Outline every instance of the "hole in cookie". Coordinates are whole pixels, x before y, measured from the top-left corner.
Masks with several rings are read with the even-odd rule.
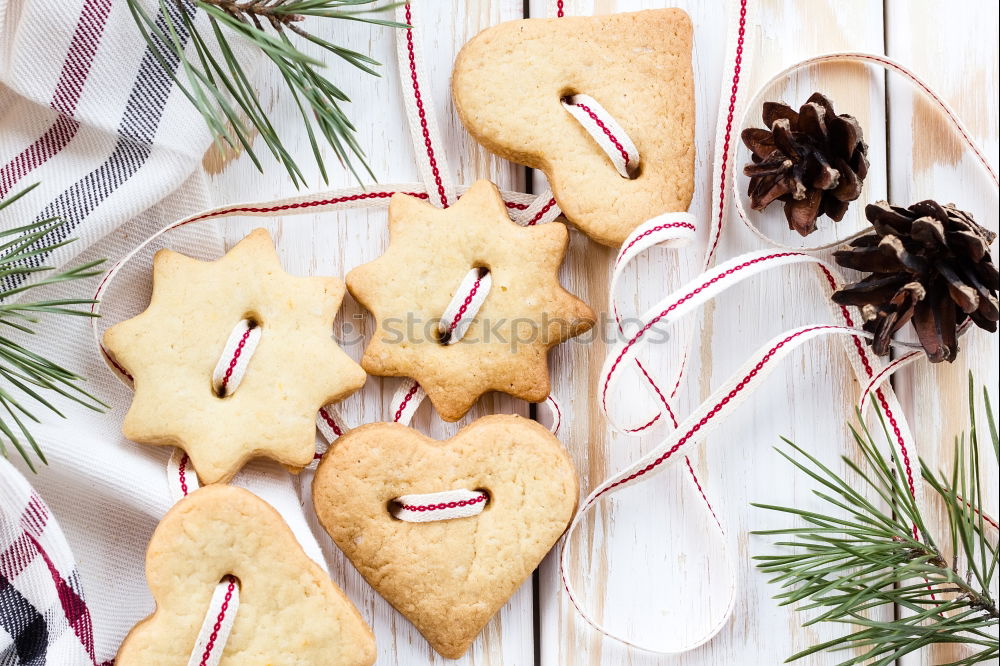
[[[398,521],[401,519],[398,516],[399,511],[402,509],[402,504],[396,499],[389,499],[386,504],[386,509],[391,518]]]
[[[483,488],[477,488],[473,491],[481,493],[485,496],[485,503],[483,509],[484,512],[489,509],[491,505],[492,501],[492,495],[489,489]]]
[[[483,266],[474,266],[465,276],[457,289],[434,330],[433,335],[437,343],[444,346],[456,343],[461,340],[469,326],[476,316],[492,286],[492,281],[488,278],[491,273],[490,268]]]

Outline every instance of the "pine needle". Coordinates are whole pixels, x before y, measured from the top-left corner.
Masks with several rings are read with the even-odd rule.
[[[7,457],[9,444],[15,448],[32,471],[36,471],[33,461],[35,457],[43,463],[47,462],[30,429],[30,423],[41,423],[40,419],[24,405],[24,401],[37,404],[60,417],[62,413],[45,397],[45,393],[55,393],[89,408],[100,411],[107,406],[81,387],[82,377],[1,334],[5,326],[26,333],[34,333],[33,326],[41,322],[41,315],[93,317],[89,307],[94,301],[90,299],[63,299],[10,303],[10,297],[48,285],[92,277],[101,273],[96,269],[104,260],[87,263],[58,273],[48,274],[28,284],[0,290],[0,454]],[[0,231],[0,278],[45,274],[53,269],[48,266],[30,266],[27,260],[44,255],[73,241],[49,241],[49,234],[64,223],[58,218],[50,218],[22,226]],[[0,213],[34,188],[37,184],[0,201]]]
[[[775,542],[781,548],[795,548],[795,553],[754,557],[760,570],[774,576],[769,582],[782,585],[775,598],[783,605],[796,603],[798,611],[819,610],[820,614],[805,625],[829,621],[853,626],[858,630],[811,647],[789,657],[789,662],[823,651],[855,651],[838,666],[853,666],[860,663],[893,664],[902,656],[934,644],[962,644],[970,653],[952,666],[995,660],[1000,652],[997,633],[1000,619],[995,591],[998,553],[995,533],[991,535],[984,519],[984,495],[972,376],[969,380],[970,434],[955,439],[953,467],[948,474],[934,472],[921,462],[922,478],[940,499],[948,518],[950,558],[939,548],[906,484],[900,461],[886,458],[858,414],[858,427],[850,428],[865,461],[860,465],[844,456],[843,460],[861,482],[845,480],[797,445],[785,439],[790,451],[778,450],[798,471],[807,475],[826,489],[814,492],[830,512],[759,504],[753,506],[799,518],[805,525],[754,533],[761,535],[790,535],[792,540]],[[988,394],[983,390],[996,462],[1000,461],[997,430]],[[891,620],[873,620],[871,610],[899,608]],[[876,408],[886,441],[891,441],[881,413]],[[881,509],[866,497],[878,497],[886,508]],[[915,524],[919,539],[912,532]]]
[[[330,147],[339,162],[361,181],[354,162],[359,163],[370,177],[374,178],[355,136],[356,129],[341,106],[351,100],[320,71],[325,64],[303,52],[295,42],[310,42],[369,75],[377,76],[380,63],[368,56],[325,40],[305,30],[300,24],[306,16],[355,21],[395,28],[408,26],[367,15],[396,5],[378,5],[379,0],[159,0],[159,18],[151,16],[138,0],[126,0],[140,33],[162,68],[168,73],[203,117],[217,145],[242,148],[259,171],[263,165],[252,147],[254,129],[277,162],[281,163],[297,188],[306,182],[302,171],[275,128],[232,44],[242,41],[260,50],[278,71],[301,117],[300,131],[304,131],[324,182],[330,182],[321,145]],[[207,18],[208,29],[198,29],[195,18],[200,10]]]

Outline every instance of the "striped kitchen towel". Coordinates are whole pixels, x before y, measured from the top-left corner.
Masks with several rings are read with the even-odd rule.
[[[46,504],[17,471],[0,456],[0,664],[42,666],[46,664],[96,664],[93,626],[90,613],[82,592],[73,556],[67,543]]]
[[[32,264],[61,265],[124,223],[175,191],[198,167],[211,138],[203,120],[160,63],[176,69],[176,59],[169,50],[149,48],[137,29],[126,2],[109,0],[0,0],[0,199],[37,182],[37,189],[0,213],[0,228],[60,215],[66,221],[45,240],[53,241],[75,236],[79,241],[31,259]],[[161,4],[176,26],[181,26],[181,12],[195,12],[190,0]],[[167,18],[156,0],[145,0],[149,12],[163,28]],[[21,275],[3,277],[3,287],[16,287],[25,277]],[[186,42],[190,36],[181,28],[177,37]]]

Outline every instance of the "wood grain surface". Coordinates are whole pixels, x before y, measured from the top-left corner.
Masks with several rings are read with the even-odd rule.
[[[859,390],[839,341],[816,343],[795,354],[715,433],[692,461],[728,533],[742,585],[733,619],[709,645],[679,657],[653,657],[603,639],[578,618],[562,592],[553,555],[490,624],[460,664],[528,665],[777,664],[794,652],[836,635],[842,628],[824,625],[801,628],[805,616],[770,599],[775,591],[752,566],[750,556],[773,552],[767,541],[748,532],[783,525],[785,520],[749,506],[750,501],[807,506],[814,502],[810,489],[772,449],[783,435],[837,467],[839,454],[853,454],[846,426]],[[913,67],[952,103],[997,164],[997,6],[968,0],[758,0],[757,21],[750,29],[757,51],[746,70],[751,90],[787,64],[818,53],[846,49],[885,53]],[[716,610],[719,562],[703,524],[691,518],[690,494],[681,491],[681,471],[670,471],[616,496],[585,528],[575,563],[589,604],[615,628],[633,636],[698,630]],[[995,197],[929,105],[913,101],[907,84],[860,65],[831,65],[808,70],[766,95],[799,106],[814,89],[827,92],[840,112],[856,115],[865,129],[872,166],[861,200],[907,203],[928,197],[954,202],[995,225]],[[679,410],[684,415],[736,370],[753,350],[788,327],[830,320],[810,269],[802,267],[766,275],[728,291],[706,312],[688,367]],[[469,138],[454,114],[448,89],[452,60],[465,41],[487,26],[526,15],[544,16],[544,0],[440,0],[419,2],[429,88],[456,183],[487,177],[510,189],[544,188],[542,177],[491,156]],[[351,97],[350,111],[379,182],[418,181],[397,78],[393,35],[389,29],[317,20],[310,26],[321,36],[371,54],[385,64],[383,79],[376,80],[331,60],[330,75]],[[553,355],[553,387],[564,408],[563,440],[579,469],[583,493],[657,443],[655,439],[618,438],[605,425],[594,402],[595,384],[607,347],[601,335],[561,346]],[[952,438],[966,425],[966,372],[973,368],[979,381],[997,388],[997,338],[973,330],[958,362],[948,368],[922,363],[898,377],[896,386],[925,458],[937,465],[947,463]],[[712,155],[728,17],[723,1],[595,0],[583,12],[605,13],[666,6],[686,8],[695,24],[696,140],[696,191],[691,210],[704,222],[710,213]],[[337,276],[379,255],[388,241],[384,211],[348,211],[305,216],[269,223],[289,271]],[[442,663],[411,625],[374,593],[328,540],[324,540],[335,578],[374,627],[381,665]],[[211,151],[206,160],[217,202],[263,200],[296,194],[280,167],[265,159],[267,176],[257,173],[248,160]],[[604,313],[612,251],[573,231],[563,285]],[[638,312],[662,297],[679,260],[674,251],[654,250],[625,281],[637,292],[632,305]],[[263,72],[258,84],[295,154],[309,167],[309,145],[275,71]],[[345,402],[345,414],[354,424],[388,419],[387,402],[399,380],[371,378],[363,392]],[[337,324],[349,354],[359,359],[372,324],[349,296]],[[720,260],[766,246],[735,219],[729,221],[718,252]],[[488,397],[462,422],[492,412],[529,412],[522,402]],[[438,438],[457,429],[432,415],[428,405],[419,411],[415,426]],[[776,209],[758,221],[775,239],[796,244]],[[261,222],[234,218],[223,223],[228,241],[233,243]],[[862,206],[855,204],[839,228],[819,232],[827,235],[863,225]],[[934,651],[905,663],[938,664],[952,653]],[[330,187],[353,185],[350,176],[333,167]],[[326,189],[315,168],[308,168],[310,192]],[[843,655],[811,656],[809,664],[836,664]],[[646,405],[645,390],[633,383],[634,399]]]

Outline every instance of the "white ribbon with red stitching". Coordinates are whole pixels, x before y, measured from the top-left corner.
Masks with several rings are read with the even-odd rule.
[[[694,217],[688,213],[666,213],[647,221],[634,230],[623,243],[615,262],[609,292],[609,308],[614,314],[618,331],[624,335],[627,321],[623,321],[623,307],[618,297],[618,285],[628,266],[646,251],[655,246],[677,250],[684,248],[692,242],[696,233]],[[563,106],[581,125],[603,151],[622,178],[632,178],[637,174],[641,159],[638,149],[620,123],[594,98],[585,94],[575,94],[562,100]],[[623,434],[638,436],[658,426],[677,425],[672,403],[680,386],[683,362],[677,365],[669,378],[661,383],[672,388],[664,390],[637,357],[631,360],[643,378],[642,385],[647,389],[657,406],[655,412],[629,427],[613,427]],[[685,359],[695,327],[695,322],[685,322],[674,334],[670,341],[676,356]],[[692,489],[703,502],[702,509],[714,519],[715,514],[689,460],[685,458]],[[678,270],[668,277],[672,282],[679,275],[687,275],[693,272],[689,255],[677,253],[674,258]],[[563,16],[566,8],[561,2],[556,8],[559,16]],[[540,200],[552,195],[548,191],[540,195]],[[721,524],[713,520],[719,529],[721,534]],[[720,547],[725,548],[724,540]]]
[[[479,514],[485,506],[486,493],[480,491],[467,489],[453,489],[433,493],[404,495],[394,499],[390,512],[398,519],[409,522],[429,522],[474,516]],[[408,427],[416,411],[427,395],[418,382],[410,380],[399,385],[389,404],[394,406],[393,421]]]
[[[629,179],[636,176],[640,161],[639,151],[624,129],[614,117],[610,115],[596,99],[584,94],[576,94],[562,99],[562,105],[581,125],[607,155],[618,172],[624,178]]]
[[[432,203],[446,208],[456,200],[456,191],[451,182],[451,172],[444,153],[435,151],[435,147],[443,144],[440,137],[432,100],[422,82],[426,80],[419,33],[413,9],[409,1],[396,8],[396,21],[411,27],[397,32],[397,54],[404,105],[422,179],[426,186]]]
[[[182,449],[174,448],[167,464],[167,478],[171,499],[176,503],[200,487],[200,482],[190,463],[190,459]]]
[[[488,501],[488,492],[477,490],[457,489],[434,493],[402,495],[394,500],[391,514],[400,520],[419,523],[448,520],[475,516],[483,511]]]
[[[683,455],[702,442],[709,432],[734,410],[792,349],[816,337],[833,334],[846,335],[852,340],[869,339],[871,335],[854,327],[847,310],[833,305],[839,316],[846,318],[845,325],[824,324],[801,327],[780,335],[756,352],[748,363],[722,386],[691,415],[670,432],[653,451],[596,487],[584,502],[569,528],[560,558],[560,564],[565,588],[573,604],[588,623],[609,637],[636,648],[659,653],[681,653],[706,642],[725,625],[734,607],[736,592],[736,578],[733,563],[725,549],[721,553],[728,569],[728,600],[716,620],[706,632],[673,644],[642,645],[608,630],[584,606],[568,572],[573,534],[591,510],[611,493],[646,479],[653,472],[682,461]],[[739,257],[718,267],[677,291],[655,308],[655,315],[642,318],[647,322],[655,320],[662,326],[668,327],[693,315],[695,310],[714,298],[722,291],[766,269],[785,267],[796,263],[811,262],[818,266],[824,296],[828,298],[841,282],[835,269],[816,258],[802,253],[757,252]],[[894,434],[894,447],[904,466],[911,491],[919,498],[920,489],[915,480],[913,467],[915,456],[911,438],[903,420],[897,416],[901,412],[890,391],[877,391]],[[623,363],[634,355],[645,342],[647,329],[643,328],[609,355],[601,375],[601,385],[607,388]],[[867,350],[859,345],[859,358],[867,361],[854,364],[861,373],[872,374]],[[713,513],[709,523],[719,525]],[[601,401],[604,406],[608,394],[601,394]]]
[[[491,273],[485,268],[473,268],[465,275],[444,311],[437,327],[441,342],[446,345],[451,345],[460,342],[478,313],[490,292],[492,285]]]
[[[216,587],[211,598],[206,616],[197,636],[194,648],[188,662],[188,666],[218,666],[221,662],[225,647],[234,624],[239,606],[239,581],[232,576],[226,576]]]

